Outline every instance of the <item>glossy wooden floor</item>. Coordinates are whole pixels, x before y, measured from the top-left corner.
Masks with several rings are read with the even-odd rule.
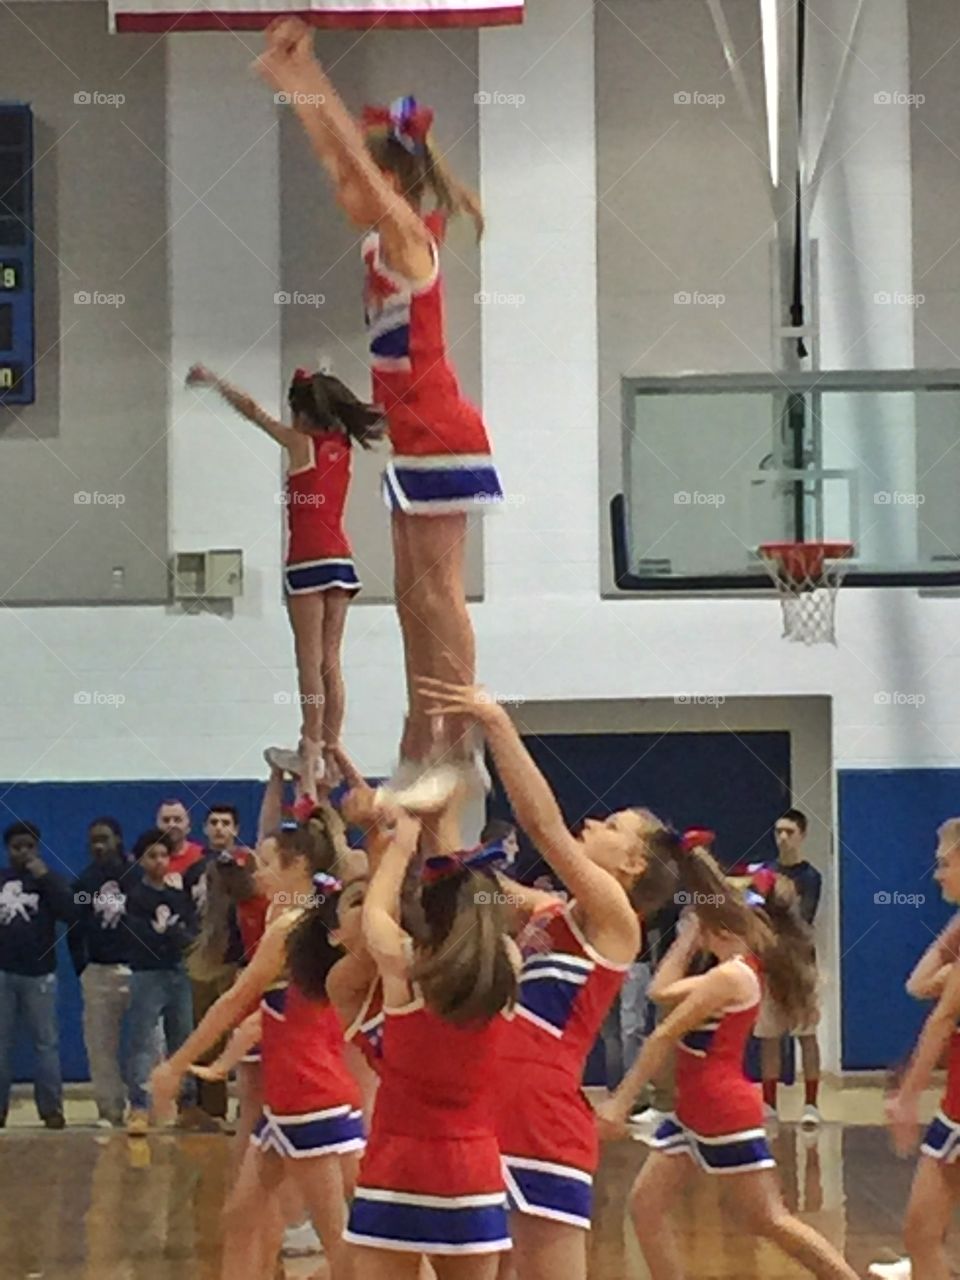
[[[14,1127],[0,1137],[0,1280],[216,1280],[228,1138],[164,1133],[132,1143],[123,1135],[78,1128],[60,1134]],[[880,1127],[829,1125],[811,1142],[787,1124],[775,1144],[788,1202],[843,1250],[862,1276],[869,1261],[894,1257],[899,1247],[899,1230],[913,1165],[895,1160]],[[786,1278],[806,1275],[763,1244],[738,1234],[721,1207],[719,1180],[703,1177],[680,1206],[678,1220],[684,1231],[690,1280],[747,1280],[752,1277]],[[607,1148],[599,1180],[590,1280],[645,1280],[647,1273],[624,1215],[626,1192],[648,1149],[640,1142],[626,1141]],[[300,1265],[291,1275],[308,1275],[313,1268]],[[960,1247],[953,1260],[960,1265]]]

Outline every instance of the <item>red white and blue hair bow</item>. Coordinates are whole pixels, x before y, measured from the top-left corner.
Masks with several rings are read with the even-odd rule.
[[[682,853],[688,853],[697,847],[710,848],[715,841],[716,835],[712,830],[700,828],[694,828],[686,831],[679,837],[680,849]]]
[[[395,99],[388,107],[368,106],[363,109],[362,122],[367,131],[383,129],[412,155],[421,155],[425,154],[427,139],[435,116],[431,108],[420,105],[412,95]]]
[[[341,881],[335,877],[325,872],[316,872],[313,877],[313,883],[316,888],[324,893],[336,894],[342,891],[343,885]]]
[[[451,876],[467,871],[495,870],[503,858],[503,852],[499,845],[479,847],[461,854],[440,855],[429,858],[425,861],[421,874],[421,882],[425,885],[432,885]]]

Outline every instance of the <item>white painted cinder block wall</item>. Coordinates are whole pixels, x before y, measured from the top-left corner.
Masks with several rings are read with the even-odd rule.
[[[524,305],[485,307],[483,399],[507,485],[524,499],[488,520],[485,601],[473,607],[482,675],[497,691],[534,700],[673,696],[677,693],[828,694],[835,698],[835,761],[845,767],[953,764],[960,746],[960,686],[954,601],[852,591],[841,602],[841,647],[808,651],[781,643],[775,606],[768,600],[599,600],[595,230],[594,48],[590,0],[554,0],[534,5],[524,28],[481,35],[481,86],[491,91],[526,94],[523,111],[492,106],[481,110],[483,192],[492,231],[483,248],[484,289],[491,294],[524,294]],[[239,545],[246,555],[247,591],[232,620],[185,616],[157,608],[7,610],[0,612],[0,646],[4,671],[0,777],[33,779],[255,776],[263,743],[294,731],[294,713],[273,699],[293,687],[291,648],[280,601],[276,455],[270,442],[239,430],[231,449],[178,388],[171,401],[172,546],[181,549]],[[190,36],[169,40],[169,162],[171,169],[174,387],[200,341],[209,358],[242,368],[245,383],[269,404],[281,380],[278,331],[267,283],[278,270],[277,135],[270,96],[256,94],[246,73],[249,51],[236,40]],[[347,739],[367,769],[384,770],[391,760],[404,699],[398,633],[390,607],[355,608],[345,644],[350,700]],[[263,263],[239,274],[231,235],[217,219],[229,211],[231,224]],[[244,157],[196,206],[193,197],[207,192],[210,154]],[[125,694],[123,707],[74,705],[78,689]],[[925,692],[922,708],[877,704],[881,691]],[[253,111],[263,120],[261,141],[250,147]]]

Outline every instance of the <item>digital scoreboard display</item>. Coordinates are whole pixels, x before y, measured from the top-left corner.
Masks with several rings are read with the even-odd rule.
[[[35,400],[34,267],[32,168],[33,164],[33,121],[31,108],[23,104],[0,103],[0,404],[28,404]]]

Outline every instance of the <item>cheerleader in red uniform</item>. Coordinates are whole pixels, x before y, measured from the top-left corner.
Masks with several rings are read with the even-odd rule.
[[[278,1191],[286,1177],[296,1185],[325,1249],[332,1280],[346,1280],[349,1271],[342,1233],[363,1135],[359,1090],[344,1062],[342,1033],[336,1015],[320,990],[287,983],[287,967],[306,946],[312,955],[312,972],[328,972],[339,957],[329,935],[339,888],[327,872],[347,853],[342,824],[336,812],[324,805],[303,822],[287,822],[257,848],[260,876],[270,878],[276,900],[283,894],[291,905],[269,925],[252,960],[231,989],[214,1004],[178,1052],[154,1072],[151,1082],[156,1110],[166,1110],[190,1064],[261,1003],[263,1112],[226,1210],[222,1272],[224,1280],[260,1280],[272,1271],[283,1230]]]
[[[273,748],[267,753],[268,762],[300,777],[302,793],[316,800],[316,779],[334,773],[346,708],[341,665],[341,648],[348,604],[360,588],[343,522],[351,475],[351,444],[355,441],[365,448],[381,436],[380,415],[359,402],[337,379],[297,369],[287,393],[293,424],[287,427],[266,413],[256,402],[199,364],[189,371],[187,385],[214,387],[233,408],[267,432],[287,453],[285,503],[288,535],[284,579],[288,610],[294,636],[302,721],[300,745],[296,752]]]
[[[362,127],[353,120],[313,54],[311,30],[298,18],[275,21],[268,34],[268,47],[258,64],[263,77],[289,95],[316,152],[335,184],[338,202],[353,225],[370,232],[362,245],[374,399],[384,409],[393,454],[384,478],[384,497],[392,513],[397,608],[404,641],[409,702],[397,786],[407,785],[430,755],[435,736],[415,684],[421,674],[467,683],[474,679],[475,640],[466,604],[464,558],[467,513],[502,501],[502,492],[482,417],[461,391],[446,345],[439,256],[447,215],[465,212],[483,229],[478,198],[454,181],[429,133],[433,113],[409,98],[364,113]],[[457,723],[445,726],[445,744],[455,757],[470,754]],[[425,216],[421,204],[429,193],[438,208]],[[441,773],[450,790],[455,783],[448,769]]]
[[[356,1273],[366,1280],[416,1280],[424,1258],[431,1257],[440,1280],[494,1280],[500,1253],[510,1247],[506,1199],[494,1124],[494,1068],[508,1022],[500,1015],[512,1005],[517,978],[491,873],[473,871],[454,855],[428,860],[421,895],[425,929],[423,939],[414,942],[399,924],[402,885],[417,848],[419,825],[398,812],[394,836],[375,868],[363,908],[364,935],[383,982],[382,1056],[378,1062],[380,1077],[368,1147],[362,1162],[345,1238],[356,1247]]]
[[[797,950],[781,945],[759,911],[750,908],[704,847],[683,851],[680,864],[695,911],[683,921],[676,941],[661,964],[648,991],[653,1000],[675,1006],[645,1042],[641,1053],[610,1101],[598,1108],[604,1137],[623,1135],[636,1096],[662,1067],[674,1046],[677,1050],[675,1115],[663,1121],[650,1143],[654,1148],[630,1193],[633,1220],[652,1280],[683,1280],[684,1270],[668,1213],[695,1170],[728,1177],[732,1192],[729,1202],[749,1234],[767,1238],[820,1280],[856,1280],[856,1274],[824,1238],[785,1209],[765,1131],[762,1091],[744,1075],[744,1052],[761,1004],[760,966],[778,1004],[794,1013],[809,997],[809,966]],[[718,963],[703,975],[685,976],[699,951],[711,953]]]
[[[909,1257],[892,1264],[874,1264],[868,1273],[890,1280],[950,1280],[951,1273],[945,1241],[954,1212],[960,1204],[960,916],[955,917],[929,947],[909,978],[906,991],[916,998],[938,1002],[925,1023],[910,1064],[888,1106],[888,1118],[898,1153],[904,1155],[915,1149],[919,1132],[917,1113],[920,1097],[947,1049],[947,1087],[938,1114],[925,1133],[903,1229]],[[949,819],[939,830],[935,877],[946,902],[960,904],[960,818]]]
[[[498,878],[503,889],[531,922],[520,943],[524,956],[517,1006],[503,1048],[497,1086],[498,1130],[512,1212],[513,1261],[521,1280],[585,1280],[593,1178],[598,1162],[597,1122],[580,1088],[586,1060],[640,944],[638,913],[655,910],[674,892],[678,881],[673,847],[662,824],[648,811],[628,810],[613,814],[604,822],[588,820],[579,839],[568,831],[558,804],[501,705],[480,689],[451,687],[424,680],[423,693],[432,700],[432,714],[463,714],[480,722],[517,821],[572,897],[569,901]]]

